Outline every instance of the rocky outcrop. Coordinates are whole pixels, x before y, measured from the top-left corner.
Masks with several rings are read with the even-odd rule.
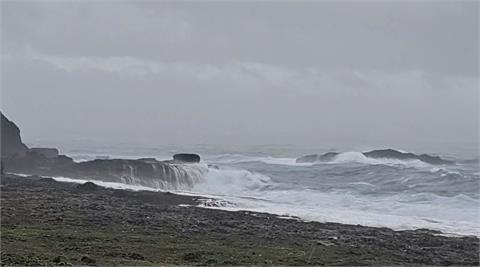
[[[416,159],[427,163],[436,165],[445,164],[452,164],[452,161],[445,160],[437,156],[433,156],[426,154],[417,155],[412,153],[406,153],[391,149],[385,149],[381,150],[375,150],[363,153],[366,157],[373,158],[385,158],[405,160],[412,160]]]
[[[40,154],[48,158],[55,158],[59,156],[59,152],[58,149],[54,148],[30,148],[29,152],[36,153]]]
[[[1,157],[22,156],[26,154],[28,147],[22,142],[19,128],[13,122],[7,119],[0,111],[1,123],[0,127],[1,129]]]
[[[173,157],[173,158],[175,162],[184,163],[199,163],[200,161],[200,156],[196,154],[181,153],[179,154],[175,154]]]
[[[365,156],[369,158],[383,158],[405,160],[420,160],[420,161],[435,165],[448,164],[453,164],[453,161],[446,160],[441,158],[437,156],[433,156],[426,154],[417,155],[412,153],[401,152],[396,150],[390,149],[385,149],[381,150],[374,150],[366,152],[361,153]],[[334,160],[339,153],[335,152],[329,152],[321,155],[315,154],[303,156],[297,159],[296,162],[299,163],[327,162]]]
[[[192,187],[196,182],[200,180],[206,170],[201,166],[177,163],[177,161],[159,161],[153,158],[145,158],[136,160],[132,159],[98,159],[90,161],[80,162],[74,162],[71,158],[64,155],[60,155],[52,158],[36,152],[29,151],[23,156],[10,157],[4,159],[5,171],[10,172],[35,175],[56,176],[61,176],[82,179],[91,179],[112,182],[116,182],[154,187],[164,189],[187,189]]]
[[[165,161],[159,161],[154,158],[144,158],[136,160],[128,159],[109,159],[108,157],[84,162],[74,162],[72,158],[64,155],[59,155],[59,151],[54,148],[34,148],[30,149],[21,142],[20,131],[17,126],[2,115],[2,171],[34,175],[55,176],[62,176],[71,178],[88,179],[92,179],[110,182],[119,182],[129,184],[141,185],[166,189],[178,189],[191,188],[202,176],[205,170],[202,166],[186,164],[184,163],[196,163],[200,162],[200,156],[195,154],[175,154],[173,160]]]

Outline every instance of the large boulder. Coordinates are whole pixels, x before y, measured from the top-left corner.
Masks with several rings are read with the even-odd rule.
[[[179,153],[181,154],[176,154],[173,156],[173,160],[176,162],[183,163],[199,163],[200,161],[200,156],[196,154]]]
[[[0,112],[1,120],[1,149],[0,147],[1,153],[1,157],[22,156],[26,154],[28,147],[22,142],[19,128],[13,122],[8,119]]]

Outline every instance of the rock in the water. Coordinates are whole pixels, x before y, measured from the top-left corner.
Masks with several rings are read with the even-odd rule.
[[[2,115],[2,148],[1,171],[48,176],[60,176],[83,179],[87,177],[91,179],[112,182],[116,182],[162,188],[167,189],[190,188],[202,177],[205,170],[199,166],[192,167],[183,165],[190,163],[196,163],[200,162],[200,156],[195,154],[178,154],[174,155],[173,160],[165,161],[159,161],[154,158],[144,158],[136,160],[130,159],[98,159],[78,163],[68,156],[58,154],[58,150],[53,148],[34,148],[30,149],[21,142],[20,131],[17,126]],[[95,184],[88,184],[77,187],[94,190]]]
[[[200,156],[196,154],[192,154],[182,153],[180,154],[175,154],[173,157],[174,161],[178,162],[187,163],[199,163],[200,161]]]
[[[419,160],[427,163],[436,165],[445,164],[453,164],[453,162],[448,160],[443,159],[437,156],[433,156],[426,154],[417,155],[412,153],[401,152],[393,149],[384,149],[382,150],[374,150],[367,152],[363,152],[362,154],[370,158],[386,158],[404,160]],[[297,159],[296,162],[299,163],[327,162],[332,161],[340,153],[334,152],[329,152],[321,155],[315,154],[303,156]]]
[[[319,160],[325,162],[333,160],[339,153],[335,152],[328,152],[324,154],[319,157]]]
[[[436,165],[443,164],[452,164],[452,161],[445,160],[437,156],[432,156],[425,154],[418,155],[411,153],[406,153],[391,149],[384,149],[382,150],[375,150],[363,153],[366,157],[373,158],[386,158],[406,160],[416,159],[427,163]]]
[[[18,127],[13,122],[9,120],[0,112],[1,120],[1,157],[18,156],[23,156],[27,152],[28,148],[21,140],[20,131]]]
[[[59,156],[59,152],[58,149],[54,148],[30,148],[29,152],[37,153],[42,155],[46,157],[47,158],[55,158]]]

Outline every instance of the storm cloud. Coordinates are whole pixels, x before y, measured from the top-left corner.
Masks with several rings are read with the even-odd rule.
[[[434,145],[455,144],[478,146],[479,111],[478,62],[478,1],[433,2],[428,1],[370,2],[154,2],[24,2],[1,1],[2,58],[1,81],[2,111],[19,124],[26,142],[86,140],[105,142],[140,142],[144,144],[290,144],[325,146],[369,146],[412,147],[427,143]]]

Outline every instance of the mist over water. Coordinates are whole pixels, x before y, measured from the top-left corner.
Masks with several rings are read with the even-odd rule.
[[[111,187],[128,188],[135,190],[170,190],[177,187],[177,193],[189,193],[210,196],[219,199],[214,208],[234,210],[250,210],[299,217],[304,220],[327,221],[402,229],[428,228],[452,234],[471,235],[480,235],[480,214],[478,208],[480,204],[480,169],[477,161],[468,161],[475,158],[474,150],[468,149],[446,152],[438,155],[458,162],[453,165],[433,165],[417,160],[377,159],[367,158],[358,151],[349,151],[339,154],[332,162],[319,163],[295,163],[296,157],[311,153],[312,149],[295,148],[294,146],[260,146],[235,150],[231,148],[219,148],[212,146],[198,145],[189,148],[170,146],[141,149],[127,148],[121,146],[105,147],[98,149],[65,146],[63,152],[79,161],[93,159],[97,157],[128,158],[153,157],[160,159],[168,159],[175,153],[183,151],[194,151],[202,156],[202,163],[189,167],[194,181],[193,186],[174,187],[160,184],[150,187],[140,187],[130,180],[129,185],[103,185]]]

